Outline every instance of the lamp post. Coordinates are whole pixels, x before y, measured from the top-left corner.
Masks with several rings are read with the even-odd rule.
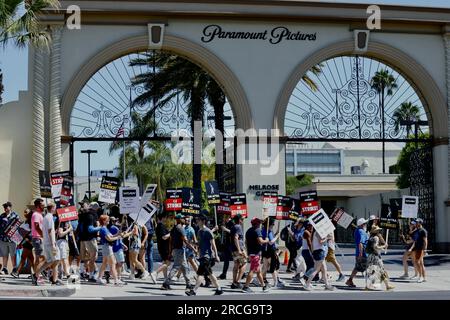
[[[90,203],[91,199],[91,193],[92,193],[91,189],[90,178],[91,174],[90,165],[90,159],[91,154],[93,154],[97,153],[97,150],[94,150],[88,149],[86,150],[81,150],[81,153],[89,155],[88,156],[88,186],[89,200]]]

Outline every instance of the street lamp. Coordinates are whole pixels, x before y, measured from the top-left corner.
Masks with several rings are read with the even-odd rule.
[[[99,151],[95,150],[88,149],[86,150],[81,150],[81,153],[89,155],[88,156],[88,186],[89,200],[90,203],[91,199],[91,195],[92,191],[91,190],[90,179],[91,175],[90,164],[90,157],[94,152],[94,154],[98,152]]]

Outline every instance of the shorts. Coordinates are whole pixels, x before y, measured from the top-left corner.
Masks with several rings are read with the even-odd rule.
[[[47,263],[50,263],[61,260],[60,259],[60,257],[58,248],[56,246],[56,251],[54,252],[53,246],[44,244],[44,256]]]
[[[367,268],[367,258],[365,257],[356,257],[356,261],[354,269],[358,272],[365,272]]]
[[[422,249],[416,249],[418,250],[413,250],[413,252],[415,260],[418,260],[423,258],[425,254],[425,251]]]
[[[72,257],[76,257],[80,256],[80,253],[78,248],[80,247],[80,243],[78,241],[76,246],[74,242],[74,241],[69,239],[68,243],[69,251],[69,256]]]
[[[240,266],[244,266],[247,262],[246,258],[241,254],[238,254],[240,253],[236,251],[232,253],[233,261],[239,265]]]
[[[317,250],[314,250],[313,253],[313,257],[314,261],[323,261],[325,258],[325,251],[321,249]]]
[[[68,244],[67,240],[61,239],[63,240],[57,240],[56,244],[59,252],[59,256],[61,260],[69,258],[68,257]]]
[[[11,257],[16,255],[16,248],[17,246],[15,242],[10,242],[0,241],[0,257],[4,257],[11,256]]]
[[[32,241],[33,246],[36,257],[42,256],[43,250],[42,239],[38,238],[33,238]]]
[[[274,273],[274,272],[279,270],[280,269],[280,265],[279,258],[276,252],[277,251],[271,251],[271,256],[267,257],[270,258],[270,262],[269,273]]]
[[[326,262],[336,264],[337,262],[334,250],[330,248],[328,248],[328,252],[325,259]]]
[[[97,239],[93,239],[92,240],[84,241],[80,241],[80,249],[81,259],[82,261],[91,260],[97,259],[98,253]]]
[[[214,262],[211,258],[207,257],[201,257],[199,260],[199,266],[197,271],[197,275],[206,277],[210,275],[212,275],[212,270],[213,262]]]
[[[260,271],[261,263],[261,259],[260,255],[250,255],[250,271],[254,272],[258,272]]]
[[[107,244],[102,244],[102,256],[105,257],[109,257],[114,255],[112,247],[112,245],[110,245],[106,243]]]
[[[125,257],[123,249],[121,249],[116,252],[114,252],[114,255],[116,259],[117,264],[118,263],[124,263],[125,261]]]

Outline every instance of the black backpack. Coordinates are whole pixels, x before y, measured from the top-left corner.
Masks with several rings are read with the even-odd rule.
[[[289,237],[289,233],[288,228],[290,226],[285,226],[282,230],[280,234],[280,239],[283,241],[288,241]]]

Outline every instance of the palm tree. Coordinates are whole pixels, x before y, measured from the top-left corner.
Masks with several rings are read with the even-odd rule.
[[[131,115],[131,119],[133,126],[129,134],[129,138],[136,138],[136,141],[132,142],[126,142],[125,155],[125,164],[128,169],[124,178],[123,175],[123,167],[119,165],[119,177],[123,178],[123,179],[128,177],[132,174],[136,176],[141,196],[143,194],[146,183],[147,182],[143,174],[142,168],[145,164],[145,153],[148,143],[147,141],[138,139],[146,136],[147,137],[154,133],[156,129],[155,123],[151,120],[143,118],[138,113],[134,112]],[[117,150],[121,149],[123,145],[116,142],[112,142],[109,149],[110,154]],[[120,157],[123,162],[124,153],[122,150]]]
[[[55,0],[2,0],[0,3],[0,43],[5,45],[10,41],[14,41],[16,46],[23,47],[29,43],[37,47],[48,47],[51,37],[50,33],[46,30],[42,30],[39,23],[38,14],[47,8],[59,8],[59,1]]]
[[[2,103],[2,96],[4,91],[3,78],[3,74],[0,68],[0,107]]]
[[[309,75],[309,73],[311,73],[316,76],[320,75],[322,72],[323,64],[319,64],[315,66],[314,66],[306,73],[302,76],[301,80],[308,86],[309,86],[312,91],[315,92],[319,89],[317,84],[314,80],[313,81]]]
[[[395,111],[393,114],[394,124],[395,125],[394,129],[396,134],[400,131],[401,122],[406,122],[407,137],[409,137],[411,130],[412,122],[420,120],[420,114],[419,107],[411,102],[403,102]]]
[[[382,143],[383,161],[382,168],[383,173],[385,173],[385,141],[384,143],[385,135],[385,109],[384,111],[385,103],[385,97],[392,95],[394,91],[397,87],[396,80],[392,74],[390,73],[388,69],[384,69],[376,72],[371,81],[371,87],[378,92],[379,96],[380,109],[381,113],[381,133],[383,142]]]
[[[219,123],[219,129],[223,125],[219,118],[223,115],[224,96],[219,93],[220,88],[211,76],[194,63],[174,55],[160,52],[154,52],[152,53],[147,53],[145,57],[132,60],[130,66],[145,66],[154,65],[158,69],[155,72],[151,71],[144,73],[138,75],[132,79],[132,84],[136,86],[143,85],[146,91],[133,101],[133,106],[142,106],[148,104],[153,104],[152,109],[148,112],[146,117],[152,117],[156,109],[163,106],[179,95],[187,105],[187,112],[190,118],[192,132],[194,132],[194,122],[200,122],[204,127],[204,116],[207,100],[215,107],[215,114]],[[202,167],[201,162],[196,159],[195,155],[202,152],[196,148],[196,142],[194,141],[194,163],[192,167],[193,187],[201,189],[201,173]]]

